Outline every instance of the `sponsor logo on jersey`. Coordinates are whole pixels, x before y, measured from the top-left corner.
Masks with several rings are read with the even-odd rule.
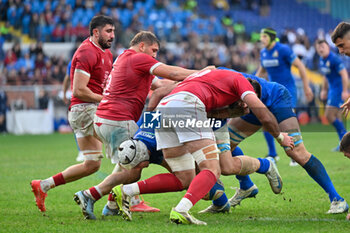
[[[263,60],[262,63],[264,68],[275,67],[279,66],[279,60],[277,59],[265,59],[267,60]]]

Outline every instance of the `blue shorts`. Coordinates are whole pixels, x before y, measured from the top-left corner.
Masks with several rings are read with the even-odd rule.
[[[330,93],[328,94],[327,103],[328,106],[332,106],[335,107],[340,108],[343,103],[344,103],[341,97],[341,92],[340,92],[336,94]]]
[[[297,104],[297,90],[294,86],[294,89],[293,87],[291,88],[287,88],[287,89],[289,92],[291,96],[291,104],[293,105],[291,105],[293,109],[296,108]]]
[[[279,123],[287,119],[292,117],[296,117],[296,115],[293,110],[293,100],[291,95],[287,89],[285,87],[281,86],[276,93],[277,94],[269,97],[274,99],[269,101],[271,104],[267,106],[269,110],[270,110],[277,120],[278,124]],[[261,123],[253,113],[250,113],[246,115],[241,117],[241,118],[249,123],[256,125],[262,125]]]
[[[150,159],[150,163],[161,165],[164,158],[163,155],[162,151],[151,151]]]

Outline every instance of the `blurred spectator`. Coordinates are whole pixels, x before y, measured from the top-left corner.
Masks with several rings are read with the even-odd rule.
[[[15,53],[14,53],[12,49],[8,50],[5,56],[4,62],[5,66],[10,67],[8,68],[13,68],[13,67],[17,60],[17,57]]]
[[[270,10],[271,0],[259,0],[259,4],[260,16],[268,16],[270,14]]]
[[[30,20],[29,29],[29,35],[31,38],[35,38],[38,39],[37,37],[39,33],[38,33],[40,22],[39,14],[37,13],[33,13],[31,16]]]
[[[64,28],[63,24],[59,23],[61,24],[56,25],[56,26],[53,31],[52,34],[53,42],[62,42],[64,41],[64,37],[66,32]]]
[[[26,70],[30,70],[34,69],[34,62],[30,57],[30,56],[29,52],[26,52],[23,57],[20,57],[17,61],[17,62],[15,66],[16,69],[19,70],[22,68],[24,68]]]
[[[0,12],[3,12],[0,15],[0,21],[7,21],[7,14],[4,12],[7,12],[7,10],[9,7],[9,1],[5,0],[0,0]]]
[[[10,41],[12,39],[12,35],[9,33],[9,29],[10,25],[8,21],[3,25],[0,25],[0,33],[5,39],[6,40]]]
[[[48,94],[45,90],[41,89],[39,93],[39,109],[42,109],[43,110],[48,108],[49,99],[49,95]]]
[[[16,41],[13,46],[12,49],[12,50],[18,59],[19,58],[20,58],[22,54],[21,47],[20,43],[17,41]]]
[[[197,6],[197,1],[195,0],[186,0],[184,4],[183,9],[186,10],[195,11]]]
[[[230,6],[228,2],[226,1],[228,0],[213,0],[212,3],[215,7],[216,9],[228,11],[230,8]]]
[[[236,35],[237,39],[242,40],[246,39],[245,38],[245,26],[242,22],[238,21],[237,23],[234,23],[233,28],[234,28],[234,32]]]
[[[83,26],[81,22],[79,22],[75,28],[75,30],[76,36],[78,41],[82,41],[88,37],[89,36],[89,32],[88,28]]]
[[[7,131],[6,128],[6,119],[7,101],[7,96],[5,91],[1,88],[0,89],[0,133],[5,133]]]
[[[23,110],[27,109],[27,104],[23,97],[24,96],[19,96],[19,97],[11,102],[11,110]]]
[[[2,34],[0,30],[0,68],[1,70],[1,65],[5,58],[5,53],[3,47],[3,46],[5,42],[5,38]]]

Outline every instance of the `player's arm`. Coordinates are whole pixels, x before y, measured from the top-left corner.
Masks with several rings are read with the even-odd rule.
[[[328,92],[328,82],[326,77],[324,75],[323,78],[323,83],[322,88],[320,94],[320,99],[323,101],[327,100]]]
[[[309,81],[306,74],[306,69],[304,65],[298,57],[296,57],[293,62],[292,64],[298,68],[300,77],[301,77],[303,83],[304,91],[306,97],[309,103],[310,102],[311,102],[313,98],[313,93],[309,85]]]
[[[248,94],[244,96],[243,100],[254,114],[259,120],[262,124],[265,129],[272,135],[273,135],[280,144],[281,146],[285,146],[289,147],[293,149],[294,147],[293,138],[288,136],[288,135],[289,134],[280,132],[278,124],[276,119],[274,116],[260,100],[255,94]]]
[[[196,72],[199,72],[199,70],[194,70],[186,69],[181,67],[168,65],[164,64],[162,64],[158,66],[153,70],[153,75],[154,75],[172,80],[177,81],[181,81],[185,79],[188,76]],[[215,66],[209,66],[201,70],[202,71],[208,69],[215,69]]]
[[[161,100],[161,99],[167,95],[175,88],[177,84],[176,83],[172,83],[160,87],[155,90],[154,91],[151,96],[147,109],[147,111],[152,111],[156,108],[158,104]]]
[[[347,100],[348,96],[349,98],[348,87],[348,74],[345,68],[341,70],[340,70],[339,74],[340,74],[342,81],[342,86],[343,88],[341,96],[343,101]]]
[[[260,77],[266,79],[267,79],[267,73],[265,69],[260,65],[255,75],[255,76]]]
[[[85,72],[81,72],[80,70],[75,70],[74,74],[73,85],[73,95],[83,101],[88,102],[93,102],[93,103],[101,101],[103,96],[95,93],[90,90],[87,85],[88,85],[90,78]]]
[[[156,77],[155,77],[152,82],[151,86],[151,90],[156,90],[158,88],[168,85],[172,84],[177,83],[177,82],[167,79],[160,79]]]
[[[63,100],[65,104],[68,104],[68,99],[66,97],[66,93],[68,89],[69,85],[69,81],[70,79],[68,74],[66,74],[64,78],[62,86],[64,87],[62,87],[63,89]]]
[[[221,119],[232,118],[241,116],[245,115],[249,113],[249,109],[247,105],[247,104],[240,100],[239,100],[228,106],[223,108],[218,109],[214,109],[211,111],[207,113],[207,116],[211,118],[216,118]]]

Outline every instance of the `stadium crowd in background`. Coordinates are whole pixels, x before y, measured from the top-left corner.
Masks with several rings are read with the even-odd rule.
[[[259,34],[255,32],[247,34],[244,24],[232,20],[228,14],[218,18],[211,16],[205,17],[198,12],[197,1],[155,1],[153,5],[149,5],[154,1],[117,1],[107,0],[96,3],[87,0],[84,5],[78,0],[46,2],[36,1],[32,3],[9,0],[0,2],[0,8],[7,13],[2,15],[0,19],[8,23],[0,27],[1,41],[11,38],[11,41],[16,41],[15,37],[11,36],[7,29],[12,26],[17,29],[21,29],[23,34],[27,34],[32,38],[40,42],[36,45],[31,45],[30,51],[22,51],[18,42],[11,49],[4,52],[0,45],[0,61],[4,64],[3,74],[4,78],[3,82],[8,85],[49,84],[56,84],[62,82],[68,61],[58,56],[48,57],[42,51],[32,52],[32,47],[42,46],[42,42],[81,42],[88,34],[88,19],[99,13],[111,16],[116,24],[116,40],[111,50],[115,58],[128,46],[128,42],[138,31],[146,29],[154,32],[161,41],[162,47],[157,58],[164,63],[195,69],[211,64],[218,66],[224,66],[252,74],[258,67],[260,45],[253,43],[259,39]],[[287,28],[284,32],[278,32],[281,38],[281,42],[289,44],[297,55],[310,69],[317,70],[318,66],[318,57],[313,45],[314,38],[310,38],[302,28],[295,29]],[[212,1],[215,6],[229,3],[232,8],[243,6],[247,9],[259,12],[259,4],[266,5],[265,1],[248,1]],[[317,38],[326,40],[332,46],[329,33],[320,28]],[[175,46],[163,46],[165,41],[175,43]],[[167,14],[172,21],[165,21]],[[178,13],[184,8],[189,10]],[[158,23],[163,19],[165,23]],[[347,61],[346,68],[350,67]],[[213,47],[212,42],[217,43]],[[146,15],[147,10],[151,11]]]

